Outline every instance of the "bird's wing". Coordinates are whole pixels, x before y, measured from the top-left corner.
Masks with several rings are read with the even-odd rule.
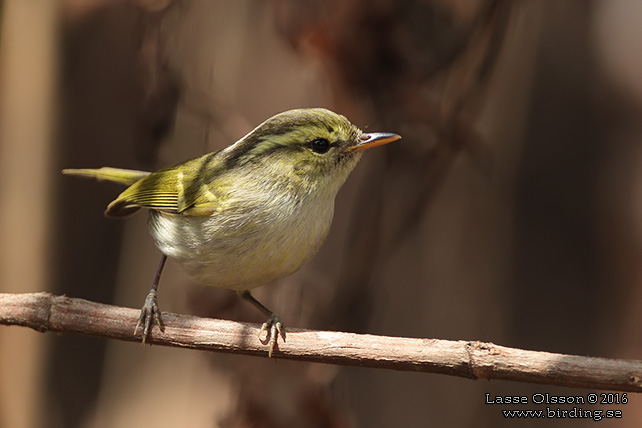
[[[105,215],[112,217],[122,217],[132,214],[141,208],[148,208],[170,213],[196,215],[207,215],[206,210],[196,208],[206,205],[213,205],[215,197],[211,193],[209,184],[220,173],[219,162],[212,153],[199,158],[193,159],[152,173],[135,183],[123,192],[106,208]],[[203,193],[210,191],[209,196]]]

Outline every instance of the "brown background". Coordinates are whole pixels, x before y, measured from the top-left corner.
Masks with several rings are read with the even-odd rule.
[[[103,219],[102,210],[121,190],[113,185],[62,177],[61,168],[112,166],[151,170],[229,145],[267,117],[289,108],[323,106],[344,114],[362,129],[402,133],[402,141],[368,153],[338,196],[334,226],[319,255],[299,272],[256,293],[291,326],[401,336],[492,341],[506,346],[604,357],[642,359],[639,312],[642,301],[642,121],[641,3],[634,0],[354,1],[64,0],[5,0],[0,8],[0,292],[46,291],[139,308],[150,285],[159,255],[146,231],[144,213],[122,222]],[[500,415],[504,407],[484,405],[484,394],[586,395],[589,391],[497,381],[471,381],[444,376],[331,366],[149,347],[85,337],[46,335],[15,327],[0,329],[0,427],[224,426],[229,427],[513,426]],[[194,284],[170,261],[160,289],[161,310],[261,323],[261,315],[230,292]],[[602,427],[634,427],[642,421],[642,399],[632,394],[620,420],[599,422]],[[590,421],[546,420],[547,426],[586,426]],[[529,420],[519,426],[541,426],[542,420]]]

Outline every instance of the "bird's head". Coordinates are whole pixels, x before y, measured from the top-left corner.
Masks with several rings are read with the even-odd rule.
[[[290,110],[276,115],[261,124],[245,137],[226,149],[221,153],[228,168],[262,168],[266,176],[280,177],[289,181],[300,181],[313,187],[322,186],[338,190],[361,157],[363,150],[392,142],[402,138],[398,135],[389,133],[364,133],[343,116],[322,108]]]

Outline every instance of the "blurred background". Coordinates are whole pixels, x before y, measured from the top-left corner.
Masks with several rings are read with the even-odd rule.
[[[5,0],[0,2],[0,291],[14,293],[44,291],[135,308],[142,306],[160,256],[146,230],[144,212],[122,222],[103,218],[103,209],[121,190],[118,186],[61,176],[62,168],[110,166],[151,170],[227,146],[273,114],[292,108],[320,106],[342,113],[362,129],[400,133],[404,140],[367,153],[338,196],[333,228],[318,257],[294,275],[257,291],[255,295],[282,316],[286,326],[412,337],[488,341],[519,348],[614,358],[642,359],[638,313],[642,302],[642,81],[642,3],[635,0],[523,0],[318,0],[305,2],[242,0]],[[499,407],[484,405],[485,394],[531,395],[536,392],[571,395],[601,392],[499,381],[474,381],[444,376],[324,365],[154,347],[68,335],[41,334],[24,328],[0,327],[0,427],[262,427],[509,426]],[[263,316],[232,293],[192,283],[170,260],[159,291],[160,308],[165,311],[260,323]],[[642,399],[632,394],[620,420],[601,421],[601,427],[634,427],[642,422]],[[547,426],[586,426],[588,420],[547,420]],[[541,426],[541,420],[522,420],[519,426]]]

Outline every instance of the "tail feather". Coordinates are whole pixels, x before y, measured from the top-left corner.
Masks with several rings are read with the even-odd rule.
[[[66,175],[71,175],[92,178],[102,181],[108,181],[130,186],[131,185],[150,174],[150,172],[107,167],[106,167],[95,169],[65,169],[61,172]]]

